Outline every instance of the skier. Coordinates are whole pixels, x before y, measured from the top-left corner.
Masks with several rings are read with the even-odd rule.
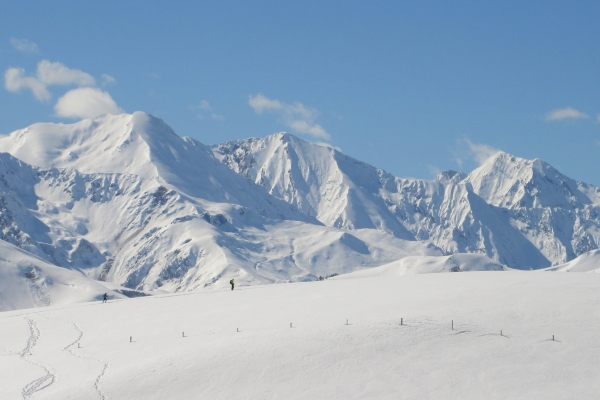
[[[103,296],[103,300],[102,303],[107,303],[108,297],[107,293],[106,292]]]
[[[234,279],[231,279],[230,282],[231,286],[231,290],[234,290],[234,286],[235,284]]]

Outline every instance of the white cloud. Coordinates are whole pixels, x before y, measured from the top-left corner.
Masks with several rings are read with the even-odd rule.
[[[487,144],[481,144],[473,143],[469,138],[464,138],[457,141],[458,146],[454,152],[454,160],[461,169],[467,160],[472,159],[481,166],[486,160],[502,151]]]
[[[17,50],[21,52],[27,53],[27,52],[31,53],[35,53],[38,52],[38,48],[37,44],[33,42],[26,39],[22,39],[12,38],[10,40],[11,45]]]
[[[207,111],[213,111],[213,109],[210,105],[208,101],[205,100],[201,100],[199,107],[201,109]]]
[[[555,121],[567,119],[586,119],[590,116],[586,114],[571,107],[565,107],[567,108],[557,109],[553,110],[546,114],[546,121]]]
[[[124,112],[116,103],[108,93],[96,88],[84,87],[71,90],[59,98],[54,108],[57,116],[69,118],[92,118],[101,114],[118,114]]]
[[[437,177],[442,171],[441,169],[433,165],[427,164],[426,166],[432,176]],[[461,162],[462,164],[462,159]]]
[[[214,112],[214,110],[213,108],[207,100],[201,100],[199,104],[197,105],[190,105],[189,108],[191,110],[199,110],[207,112]]]
[[[48,60],[43,60],[38,63],[37,74],[37,78],[43,83],[49,86],[52,85],[69,85],[74,84],[80,86],[95,86],[95,79],[89,74],[79,70],[66,67],[65,65],[59,62],[52,62]]]
[[[330,139],[330,135],[318,124],[314,123],[304,120],[291,120],[287,122],[289,127],[294,130],[298,132],[306,134],[319,138]]]
[[[465,141],[468,146],[468,149],[470,152],[471,157],[481,165],[488,159],[501,151],[487,144],[476,144],[472,142],[466,137]]]
[[[117,84],[116,83],[116,79],[112,76],[107,74],[102,74],[101,76],[103,83],[104,86]]]
[[[31,90],[36,99],[43,101],[48,101],[51,97],[51,93],[47,90],[46,85],[34,77],[29,76],[25,76],[25,70],[22,68],[8,68],[5,73],[5,88],[11,92],[20,92],[21,89],[26,88]]]
[[[205,119],[208,114],[211,118],[215,120],[221,121],[225,120],[225,117],[215,112],[213,108],[207,100],[201,100],[199,105],[195,105],[189,106],[189,110],[201,110],[202,112],[196,116],[200,119]]]
[[[68,68],[63,63],[43,60],[38,63],[36,76],[26,76],[24,68],[8,68],[5,72],[5,86],[8,91],[17,92],[24,88],[30,89],[37,100],[44,101],[50,100],[52,96],[47,86],[58,85],[64,86],[71,85],[76,85],[81,87],[69,91],[57,100],[54,109],[57,116],[69,118],[91,118],[104,113],[115,114],[124,112],[112,98],[109,93],[95,87],[96,81],[91,75],[80,70]],[[102,73],[102,80],[104,85],[116,83],[115,77]]]
[[[5,72],[5,85],[6,89],[12,92],[18,92],[24,88],[30,89],[36,98],[41,101],[46,101],[50,99],[51,94],[46,87],[56,85],[65,85],[94,86],[96,82],[91,75],[79,70],[69,68],[59,62],[52,62],[48,60],[43,60],[38,63],[36,76],[26,76],[24,68],[8,68]]]
[[[309,135],[326,140],[330,139],[330,135],[326,132],[324,128],[315,122],[320,113],[315,109],[305,107],[302,103],[298,102],[291,104],[287,104],[278,100],[270,99],[260,93],[255,96],[249,96],[248,103],[254,110],[259,115],[266,111],[270,111],[280,115],[286,125],[297,132]]]
[[[259,93],[255,96],[249,96],[249,104],[254,110],[257,114],[261,114],[264,110],[279,110],[284,108],[284,104],[276,100],[272,100],[267,98],[263,95]]]

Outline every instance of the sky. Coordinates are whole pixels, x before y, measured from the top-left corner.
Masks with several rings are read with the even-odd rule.
[[[399,176],[430,179],[443,169],[470,171],[498,149],[520,157],[543,159],[571,178],[600,186],[600,2],[594,1],[312,1],[132,1],[104,2],[3,0],[0,12],[0,65],[3,81],[0,90],[0,134],[6,134],[37,122],[72,122],[102,113],[145,111],[162,119],[178,133],[211,144],[286,131],[311,142],[326,143],[351,156]]]

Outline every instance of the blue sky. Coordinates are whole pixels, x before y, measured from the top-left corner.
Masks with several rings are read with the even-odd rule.
[[[99,111],[120,112],[146,111],[165,120],[180,136],[190,136],[208,144],[286,131],[310,141],[330,143],[350,155],[402,177],[432,178],[438,170],[457,169],[468,172],[496,148],[521,157],[544,159],[570,177],[600,186],[600,1],[451,1],[328,1],[180,2],[105,1],[101,2],[4,0],[0,11],[0,65],[4,79],[0,94],[0,133],[6,134],[39,121],[71,122]]]

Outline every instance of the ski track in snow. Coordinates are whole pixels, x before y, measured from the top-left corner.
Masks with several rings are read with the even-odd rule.
[[[22,359],[29,363],[44,369],[47,374],[31,382],[25,386],[21,392],[23,399],[30,399],[33,394],[48,387],[54,383],[56,379],[56,375],[49,366],[47,366],[28,357],[31,355],[31,351],[35,346],[41,334],[36,322],[32,319],[26,318],[30,329],[30,336],[27,343],[26,348],[22,351],[21,356]]]
[[[47,320],[56,321],[67,323],[73,325],[75,329],[79,332],[79,336],[71,343],[63,348],[75,357],[86,360],[92,360],[104,366],[103,367],[101,373],[97,376],[94,382],[94,387],[99,396],[100,400],[106,400],[107,398],[100,388],[100,381],[105,374],[108,368],[109,364],[102,360],[91,357],[81,356],[83,355],[78,354],[70,348],[80,343],[84,335],[84,331],[81,329],[77,323],[70,321],[65,321],[54,319],[44,316]]]
[[[101,400],[106,400],[106,396],[102,391],[100,387],[100,381],[105,374],[108,368],[109,364],[103,361],[92,357],[88,357],[80,355],[74,352],[71,348],[73,346],[80,343],[84,335],[84,331],[79,327],[77,323],[71,322],[69,321],[75,328],[79,333],[79,337],[72,343],[66,346],[65,348],[68,352],[74,356],[82,359],[93,360],[103,365],[102,371],[96,378],[94,382],[94,387],[98,394]]]

